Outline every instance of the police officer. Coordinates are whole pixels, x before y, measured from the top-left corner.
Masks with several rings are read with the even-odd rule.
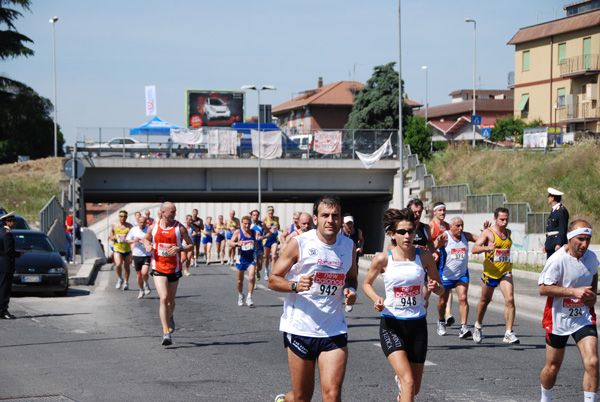
[[[15,272],[15,258],[21,257],[22,253],[15,250],[15,243],[12,235],[11,230],[16,228],[16,219],[13,211],[0,217],[1,224],[0,227],[0,319],[15,319],[15,316],[9,313],[8,308],[11,292],[14,270]]]
[[[561,199],[564,193],[552,188],[548,188],[548,203],[552,206],[552,210],[548,218],[546,228],[546,239],[544,248],[548,258],[556,251],[558,251],[563,245],[567,244],[567,228],[569,220],[569,214],[566,208],[561,203]]]

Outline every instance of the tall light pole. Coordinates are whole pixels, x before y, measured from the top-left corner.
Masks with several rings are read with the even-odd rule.
[[[399,70],[398,74],[399,84],[399,129],[398,133],[399,155],[399,172],[398,170],[400,189],[400,198],[399,207],[401,210],[404,206],[404,193],[403,158],[404,151],[402,130],[403,126],[402,117],[403,117],[402,108],[402,69],[401,60],[402,62],[401,53],[401,0],[398,0],[398,31],[399,43],[398,66]]]
[[[258,207],[259,215],[262,216],[262,202],[261,171],[261,159],[262,155],[261,134],[261,130],[260,126],[261,122],[260,107],[260,90],[276,90],[275,86],[267,85],[263,85],[260,89],[253,85],[244,85],[240,88],[243,90],[257,90],[258,102],[257,108],[258,112],[258,150]]]
[[[422,69],[425,70],[425,125],[427,128],[428,114],[428,67],[426,66],[422,66]],[[432,153],[433,149],[433,139],[431,139],[430,150]]]
[[[476,115],[476,20],[468,18],[464,21],[468,23],[472,22],[474,25],[474,39],[473,60],[473,116]],[[473,135],[472,146],[475,147],[475,136],[476,130],[475,125],[471,120],[472,125]]]
[[[57,95],[56,72],[56,57],[55,34],[55,23],[59,20],[56,16],[48,21],[52,24],[53,38],[53,58],[54,90],[54,157],[57,157]]]

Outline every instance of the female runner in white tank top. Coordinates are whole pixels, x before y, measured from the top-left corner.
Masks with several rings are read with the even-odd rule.
[[[415,217],[410,209],[388,209],[384,214],[383,222],[385,231],[389,234],[394,245],[387,253],[379,253],[372,261],[371,267],[362,285],[366,295],[374,301],[374,308],[381,313],[380,334],[382,348],[396,375],[396,380],[401,392],[398,397],[398,401],[413,401],[420,389],[427,349],[427,328],[425,302],[423,291],[425,272],[429,275],[428,289],[439,295],[443,290],[434,259],[429,251],[415,248],[413,244],[415,233]],[[385,298],[378,295],[372,285],[379,274],[383,276],[385,287]]]

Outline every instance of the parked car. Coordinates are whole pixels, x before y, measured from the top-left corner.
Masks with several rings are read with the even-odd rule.
[[[100,144],[86,141],[85,147],[78,147],[77,152],[87,153],[90,157],[109,156],[122,156],[123,152],[127,156],[132,156],[138,158],[144,153],[146,153],[148,149],[148,144],[129,137],[117,137]],[[67,154],[72,153],[73,147],[67,146]]]
[[[293,135],[289,137],[290,139],[298,144],[298,149],[305,150],[305,151],[308,149],[312,150],[313,148],[313,135],[311,134],[306,134],[304,135]]]
[[[224,119],[229,119],[231,116],[231,112],[229,108],[225,102],[221,99],[217,98],[207,98],[204,105],[203,110],[207,120]]]
[[[15,250],[23,252],[23,255],[15,260],[15,272],[13,279],[12,292],[53,292],[58,296],[66,296],[68,289],[68,269],[66,264],[61,255],[52,242],[45,233],[37,231],[16,229],[11,231],[15,240]]]
[[[15,215],[16,221],[17,221],[16,228],[16,229],[27,230],[31,230],[31,228],[25,218],[19,215]]]

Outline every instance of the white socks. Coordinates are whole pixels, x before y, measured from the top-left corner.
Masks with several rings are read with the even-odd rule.
[[[597,394],[593,392],[588,392],[584,391],[584,402],[595,402],[596,400],[596,396]]]
[[[542,385],[541,387],[541,398],[540,402],[551,402],[552,400],[552,391],[551,389],[549,390],[544,389]]]

